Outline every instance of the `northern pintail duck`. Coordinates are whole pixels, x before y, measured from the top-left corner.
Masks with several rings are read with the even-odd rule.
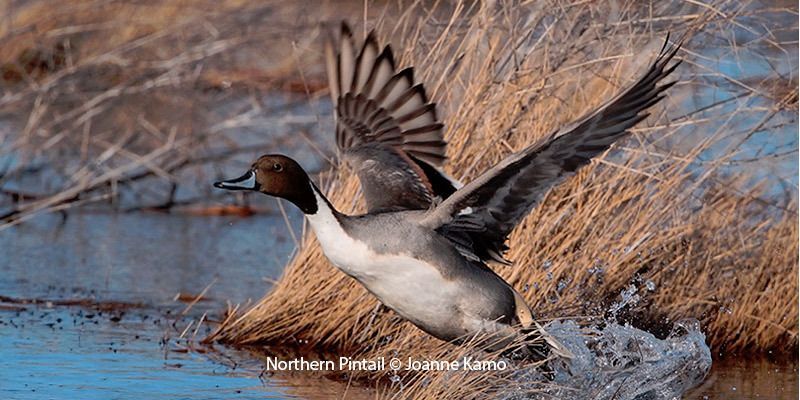
[[[647,117],[645,110],[658,102],[673,83],[659,84],[680,62],[667,66],[681,45],[668,46],[668,39],[647,72],[635,83],[597,109],[538,143],[507,157],[461,188],[438,169],[444,159],[445,146],[433,104],[429,103],[421,85],[415,84],[409,69],[397,73],[389,46],[380,51],[372,34],[357,54],[349,30],[345,26],[336,52],[333,45],[327,46],[328,71],[337,115],[337,144],[358,173],[369,210],[366,214],[350,216],[337,211],[298,163],[285,155],[263,155],[242,177],[213,184],[220,189],[256,191],[288,200],[304,212],[326,257],[339,269],[359,282],[386,306],[435,338],[458,343],[479,334],[488,334],[498,350],[520,333],[546,341],[556,354],[569,355],[535,321],[528,305],[520,294],[485,264],[494,257],[486,249],[504,249],[508,235],[553,186],[559,183],[627,133],[628,129]],[[530,355],[539,356],[543,353],[532,347]]]

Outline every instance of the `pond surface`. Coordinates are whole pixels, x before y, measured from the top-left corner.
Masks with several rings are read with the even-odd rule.
[[[54,215],[34,219],[31,223],[0,232],[0,297],[0,337],[0,398],[132,398],[192,398],[283,398],[288,395],[282,388],[258,379],[259,367],[232,349],[218,352],[204,346],[189,351],[189,347],[210,332],[207,323],[197,328],[201,318],[218,318],[228,299],[235,304],[258,299],[270,286],[266,280],[276,279],[294,246],[281,216],[263,215],[249,218],[221,217],[207,218],[141,214],[71,214],[66,220]],[[191,301],[206,289],[203,299],[192,305]],[[39,304],[23,304],[33,299],[46,300]],[[182,299],[174,300],[182,292]]]
[[[218,320],[228,301],[234,304],[258,300],[279,275],[295,244],[282,216],[274,212],[250,217],[198,217],[152,213],[118,214],[94,213],[72,213],[65,219],[58,215],[44,216],[0,233],[0,317],[0,399],[74,398],[99,399],[340,398],[348,388],[342,383],[301,376],[260,378],[261,364],[245,352],[196,344],[211,329],[204,319]],[[715,363],[708,380],[686,398],[735,399],[763,399],[797,398],[797,363],[732,358]],[[288,219],[295,230],[300,229],[301,217],[289,209]],[[368,393],[350,387],[347,396]],[[202,299],[193,305],[191,300],[202,294]]]
[[[156,213],[71,213],[40,216],[0,234],[0,399],[184,399],[351,398],[355,395],[374,398],[374,393],[348,387],[343,383],[305,375],[261,377],[261,362],[246,352],[196,344],[211,328],[205,321],[218,321],[228,305],[245,304],[263,297],[295,249],[295,240],[274,201],[254,195],[250,202],[270,211],[250,217],[204,217]],[[229,134],[239,146],[253,148],[252,154],[241,154],[227,164],[237,174],[258,154],[278,151],[291,154],[310,170],[320,170],[322,162],[306,143],[296,138],[296,129],[308,130],[310,140],[329,153],[332,125],[327,97],[312,105],[285,106],[283,97],[266,95],[262,112],[250,118],[248,126],[235,126]],[[715,361],[707,381],[686,395],[687,399],[798,399],[797,360],[749,359],[730,357]],[[756,54],[750,50],[733,54],[707,51],[695,61],[710,71],[719,71],[743,81],[776,70],[784,76],[797,76],[797,46],[790,46],[785,57],[771,48]],[[739,156],[743,159],[789,152],[761,175],[778,177],[797,188],[797,120],[785,127],[755,132]],[[736,96],[734,91],[714,86],[699,90],[687,102],[687,111]],[[197,183],[179,187],[175,199],[208,198],[206,177],[217,176],[219,171],[208,170]],[[251,101],[249,95],[214,106],[220,121],[239,113]],[[301,229],[301,217],[293,207],[286,207],[288,223],[296,233]],[[697,117],[718,118],[730,109],[709,111]],[[6,182],[4,188],[25,189],[28,182]],[[748,104],[730,103],[729,108],[764,106],[755,100]],[[11,152],[0,156],[2,163],[14,162],[15,153]],[[712,161],[717,156],[715,147],[701,157]],[[120,203],[124,206],[129,201],[122,192]],[[188,174],[182,180],[195,183]]]
[[[732,357],[714,361],[711,373],[704,383],[687,394],[686,398],[709,399],[798,399],[798,366],[796,361],[782,360],[770,360],[766,358],[751,359]]]

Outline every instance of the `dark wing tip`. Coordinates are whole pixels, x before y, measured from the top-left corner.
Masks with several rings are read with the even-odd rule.
[[[435,102],[430,102],[424,107],[428,107],[427,108],[426,112],[428,112],[432,113],[432,117],[435,121],[439,121],[439,119],[437,113],[437,103]]]
[[[659,54],[664,54],[664,53],[668,46],[670,42],[669,40],[671,35],[671,31],[667,31],[664,42],[660,51],[659,50]]]
[[[340,26],[341,37],[344,38],[346,37],[351,38],[353,37],[352,31],[349,25],[346,20],[342,20]]]
[[[373,46],[376,50],[379,48],[378,43],[374,29],[368,33],[363,46],[365,48],[368,46]]]
[[[397,73],[398,76],[407,79],[409,86],[413,85],[414,79],[414,67],[407,67]]]
[[[386,45],[383,50],[379,56],[379,58],[381,58],[387,61],[393,71],[396,69],[396,64],[392,49],[390,45]]]
[[[423,83],[419,83],[415,85],[409,90],[415,91],[414,92],[421,96],[422,100],[423,103],[427,104],[429,101],[428,97],[425,90],[424,85]]]
[[[675,44],[670,45],[669,38],[671,34],[668,33],[663,46],[659,54],[659,59],[662,60],[661,64],[664,65],[673,59],[673,58],[682,47],[685,37]]]
[[[679,82],[678,80],[674,80],[663,84],[659,87],[659,92],[663,92],[670,88]]]

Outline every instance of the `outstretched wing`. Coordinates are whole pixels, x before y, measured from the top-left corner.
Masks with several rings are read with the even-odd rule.
[[[659,85],[681,62],[667,66],[680,47],[680,43],[670,48],[668,36],[656,60],[637,82],[597,109],[570,125],[553,134],[543,143],[531,146],[508,157],[456,192],[426,215],[422,223],[448,237],[466,257],[484,259],[487,248],[504,250],[507,237],[511,231],[543,197],[549,189],[561,182],[594,157],[608,149],[610,145],[626,134],[629,129],[648,116],[644,111],[662,99],[664,91],[676,82]]]
[[[430,102],[422,84],[414,82],[413,67],[397,71],[392,51],[388,44],[381,51],[374,33],[370,33],[358,52],[350,28],[343,22],[338,40],[330,34],[325,50],[331,97],[335,106],[337,146],[358,173],[370,212],[391,210],[428,208],[435,197],[445,198],[455,191],[452,181],[439,170],[446,157],[442,131],[443,125],[438,121],[435,103]]]

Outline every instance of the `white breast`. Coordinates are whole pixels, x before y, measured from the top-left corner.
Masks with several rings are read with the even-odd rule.
[[[307,215],[308,220],[315,233],[325,255],[333,264],[352,276],[357,277],[368,273],[371,268],[371,263],[376,255],[362,242],[354,239],[345,232],[325,200],[314,190],[317,197],[318,211],[314,214]]]
[[[427,325],[438,324],[453,318],[453,310],[458,307],[450,302],[455,302],[458,287],[452,282],[445,279],[436,268],[412,257],[397,254],[378,254],[371,250],[364,242],[354,239],[346,233],[325,202],[318,195],[319,212],[307,217],[327,258],[337,267],[360,282],[386,305],[413,322]]]

